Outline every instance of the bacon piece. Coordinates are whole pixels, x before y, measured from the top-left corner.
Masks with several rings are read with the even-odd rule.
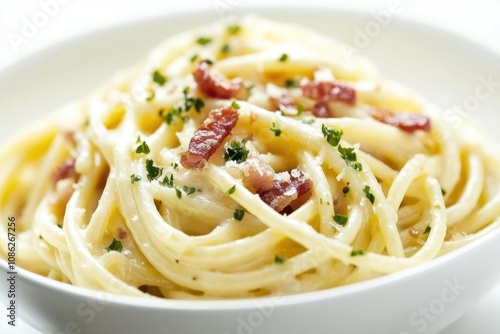
[[[372,109],[371,114],[373,118],[380,122],[397,127],[405,132],[412,133],[418,130],[422,130],[426,132],[429,132],[431,128],[430,118],[424,115],[407,113],[401,112],[395,112],[385,109]]]
[[[75,160],[71,158],[70,158],[65,161],[58,167],[55,170],[52,175],[52,179],[54,183],[56,183],[61,180],[75,177],[77,173],[76,174],[75,165]]]
[[[122,239],[122,240],[126,238],[127,238],[128,235],[127,230],[123,229],[125,228],[119,227],[116,232],[117,237],[118,239]]]
[[[49,202],[53,208],[59,208],[59,211],[63,209],[73,193],[74,189],[74,184],[78,176],[75,167],[75,160],[72,158],[70,158],[65,161],[59,166],[55,169],[52,175],[52,181],[54,185],[54,190],[49,198]]]
[[[231,132],[238,120],[238,113],[233,107],[226,107],[225,108],[215,109],[211,110],[207,118],[199,127],[195,132],[189,144],[188,151],[183,154],[181,158],[181,163],[185,168],[192,169],[202,169],[208,160],[222,144],[225,139]]]
[[[229,99],[237,96],[239,92],[244,88],[241,79],[234,79],[230,81],[220,74],[210,70],[209,65],[205,62],[200,62],[193,75],[199,89],[204,93],[211,97],[225,99]]]
[[[300,86],[305,96],[314,100],[323,101],[336,101],[345,103],[350,105],[354,105],[356,101],[356,91],[352,88],[345,85],[333,82],[312,81],[308,81],[300,84]]]
[[[242,178],[243,184],[248,188],[256,192],[260,192],[269,190],[273,188],[274,184],[274,178],[275,172],[272,167],[268,164],[264,162],[257,156],[249,158],[245,161],[241,170],[240,169],[240,174]]]
[[[314,104],[313,109],[312,111],[314,116],[320,118],[328,118],[333,117],[332,113],[328,104],[328,102],[324,101],[319,101]]]
[[[258,192],[261,199],[276,211],[279,212],[283,211],[289,204],[300,196],[310,191],[312,187],[312,181],[304,175],[304,173],[298,169],[294,169],[290,172],[290,176],[289,180],[275,178],[273,188],[269,190]]]

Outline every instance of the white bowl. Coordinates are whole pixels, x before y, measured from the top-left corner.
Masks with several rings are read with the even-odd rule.
[[[201,301],[147,300],[98,292],[57,282],[17,268],[16,282],[18,317],[45,333],[139,333],[143,332],[229,334],[238,333],[397,333],[435,333],[443,329],[461,316],[500,281],[500,228],[469,245],[428,263],[402,272],[341,288],[290,296],[230,301]],[[21,61],[0,73],[0,112],[8,122],[0,121],[0,133],[3,138],[30,120],[86,94],[118,69],[138,61],[154,45],[168,35],[213,20],[213,13],[192,11],[132,23],[89,34],[44,50]],[[377,20],[369,14],[322,9],[290,8],[273,11],[268,8],[256,8],[256,12],[272,18],[301,23],[341,39],[375,61],[385,75],[398,80],[417,90],[444,109],[458,105],[472,96],[481,79],[500,78],[497,56],[473,44],[442,31],[393,18],[364,44],[355,42],[359,32]],[[487,100],[481,100],[478,110],[469,110],[499,142],[500,136],[494,130],[499,121],[500,97],[498,90],[494,90]],[[8,271],[6,261],[0,260],[0,266],[5,278]],[[2,305],[8,305],[7,293],[1,293]]]

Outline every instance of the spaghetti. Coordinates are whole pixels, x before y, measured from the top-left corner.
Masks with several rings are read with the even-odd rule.
[[[0,209],[2,213],[1,235],[7,235],[7,214],[15,215],[18,223],[19,263],[22,267],[57,280],[94,289],[135,296],[186,299],[244,298],[267,295],[292,294],[341,286],[406,269],[447,253],[498,227],[500,212],[500,164],[489,143],[471,128],[448,125],[435,107],[399,84],[380,77],[375,67],[363,57],[344,58],[339,43],[298,26],[247,16],[236,25],[218,23],[169,38],[140,65],[119,74],[89,98],[68,107],[9,141],[0,153]],[[0,238],[2,257],[6,257],[6,236]]]

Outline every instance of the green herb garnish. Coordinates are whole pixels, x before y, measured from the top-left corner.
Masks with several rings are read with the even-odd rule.
[[[364,253],[364,251],[360,249],[353,249],[350,254],[352,257],[357,256],[363,255]]]
[[[232,25],[227,27],[227,32],[230,34],[237,34],[241,31],[241,27],[238,25]]]
[[[228,54],[230,52],[230,48],[229,44],[224,44],[221,48],[220,52],[224,54]]]
[[[323,123],[322,125],[322,131],[323,135],[326,139],[327,142],[331,145],[335,147],[338,146],[339,143],[343,134],[343,130],[338,131],[338,130],[331,128],[326,127]]]
[[[235,101],[232,101],[231,106],[233,108],[237,110],[240,109],[240,105]]]
[[[191,56],[190,61],[192,63],[194,63],[197,59],[199,55],[197,54],[195,54]]]
[[[239,163],[246,161],[247,157],[248,157],[249,151],[245,146],[240,143],[236,141],[232,141],[226,148],[224,153],[224,157],[225,161],[235,161]]]
[[[245,214],[245,210],[242,210],[236,209],[233,214],[233,216],[235,220],[240,221],[242,220]]]
[[[146,154],[150,153],[150,149],[146,142],[144,140],[141,144],[137,147],[135,152],[140,154],[141,153]]]
[[[297,80],[290,79],[286,79],[285,82],[285,87],[288,88],[295,88],[299,87],[299,81]]]
[[[212,40],[212,38],[208,37],[199,37],[196,41],[198,44],[203,45],[209,44]]]
[[[271,129],[269,130],[273,131],[276,137],[280,136],[282,132],[281,129],[280,129],[276,126],[274,122],[273,121]]]
[[[375,196],[370,192],[370,186],[366,185],[363,190],[363,192],[364,192],[366,196],[372,204],[373,204],[375,200]]]
[[[345,226],[348,221],[348,216],[340,214],[336,214],[333,216],[333,220],[338,224],[342,226]]]
[[[147,177],[149,181],[155,180],[156,179],[162,174],[162,170],[163,170],[161,167],[155,166],[153,160],[147,158],[146,163]]]
[[[183,91],[184,99],[184,112],[188,112],[193,106],[197,112],[200,112],[201,108],[204,107],[204,101],[200,98],[194,98],[190,96],[188,96],[189,92],[189,87],[185,87]]]
[[[345,186],[342,190],[342,191],[344,195],[348,193],[350,190],[351,189],[347,186]]]
[[[185,121],[190,118],[188,116],[182,115],[182,111],[183,111],[181,107],[176,107],[178,108],[174,108],[170,109],[166,114],[162,108],[159,113],[161,117],[162,117],[166,124],[171,125],[173,125],[177,124],[176,118],[177,119],[181,119],[179,120]]]
[[[297,107],[297,112],[296,116],[301,116],[304,110],[304,106],[301,104],[300,103]]]
[[[428,225],[425,229],[423,233],[423,234],[427,234],[430,233],[431,229],[431,226]]]
[[[130,176],[131,183],[134,183],[140,181],[142,179],[140,175],[133,174],[131,175]]]
[[[288,58],[288,55],[285,53],[284,52],[278,60],[281,62],[284,62],[288,60],[289,56]]]
[[[172,173],[170,176],[171,177],[165,176],[161,182],[159,183],[163,186],[167,186],[169,188],[173,188],[174,186],[174,178]]]
[[[187,186],[183,186],[182,188],[183,192],[187,195],[189,195],[193,194],[196,190],[196,188],[194,187]]]
[[[154,100],[155,96],[155,92],[153,91],[151,91],[149,96],[146,97],[146,101],[150,102],[150,101]]]
[[[163,86],[164,85],[166,81],[166,77],[163,75],[157,70],[155,70],[152,75],[152,80],[161,86]]]
[[[277,255],[275,255],[274,262],[274,263],[279,265],[284,264],[284,262],[287,260],[283,257],[281,257]]]
[[[106,249],[106,250],[110,251],[114,251],[121,252],[123,248],[123,247],[122,243],[118,240],[114,238],[113,239],[111,243]]]
[[[232,187],[227,190],[226,194],[228,195],[232,195],[236,190],[236,185],[233,185]]]
[[[340,154],[342,158],[346,163],[348,166],[357,171],[362,171],[362,164],[359,162],[357,162],[357,155],[353,147],[345,147],[345,148],[340,145],[338,145],[338,151]]]

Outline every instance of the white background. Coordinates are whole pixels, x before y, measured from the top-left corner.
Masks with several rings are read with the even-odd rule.
[[[83,0],[26,0],[20,1],[0,0],[0,70],[26,56],[60,41],[71,38],[86,32],[114,24],[144,17],[160,15],[180,7],[201,7],[212,8],[215,12],[221,5],[229,4],[243,8],[251,5],[272,3],[276,4],[283,3],[290,6],[300,1],[216,0],[196,1],[182,0],[101,0],[92,2]],[[497,53],[500,61],[500,0],[400,0],[404,5],[405,11],[400,14],[402,18],[423,23],[448,30],[477,42]],[[500,333],[500,284],[496,289],[463,318],[441,334],[464,334],[468,333],[495,334]],[[374,10],[386,6],[391,0],[358,0],[353,3],[346,1],[320,1],[306,0],[312,6],[327,3],[338,7],[368,10]],[[0,332],[5,333],[38,333],[20,322],[16,328],[7,325],[3,318],[0,322]],[[43,15],[44,11],[51,15]]]

